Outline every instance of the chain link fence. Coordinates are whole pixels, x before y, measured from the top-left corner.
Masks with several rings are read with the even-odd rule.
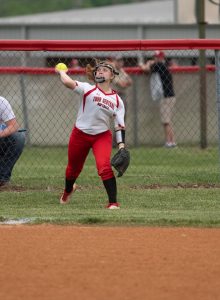
[[[54,70],[55,65],[60,62],[66,63],[69,68],[69,76],[80,81],[88,81],[85,74],[85,67],[95,57],[101,59],[114,59],[120,56],[123,63],[123,69],[131,79],[129,87],[118,88],[122,90],[122,97],[126,104],[126,143],[131,151],[132,161],[130,172],[136,172],[136,165],[141,165],[143,173],[147,174],[152,161],[154,161],[152,172],[157,169],[157,165],[164,165],[164,176],[166,176],[166,168],[173,167],[164,163],[172,158],[176,158],[173,180],[175,184],[180,183],[184,180],[178,166],[184,163],[190,167],[190,175],[188,181],[194,183],[200,180],[204,182],[214,183],[218,182],[218,118],[216,100],[215,58],[214,50],[205,50],[204,72],[201,72],[201,59],[199,50],[169,50],[164,50],[166,63],[172,75],[176,101],[172,118],[172,122],[177,148],[165,148],[165,135],[160,116],[160,101],[153,101],[151,96],[150,83],[151,75],[140,68],[140,63],[144,63],[153,58],[154,51],[139,51],[135,50],[113,51],[93,51],[9,51],[5,50],[0,52],[0,84],[1,96],[7,99],[12,107],[21,129],[26,129],[26,143],[24,152],[14,168],[14,182],[24,183],[28,178],[38,176],[46,166],[45,161],[50,162],[50,168],[56,170],[57,165],[60,173],[56,174],[52,171],[45,176],[57,178],[58,183],[63,176],[67,158],[66,151],[70,134],[75,122],[81,97],[63,86]],[[214,161],[214,166],[207,163],[206,172],[214,175],[209,177],[201,177],[201,170],[192,168],[194,157],[190,157],[190,153],[202,153]],[[42,174],[42,181],[38,183],[43,185],[45,179]],[[158,183],[155,177],[150,183]],[[113,85],[117,91],[117,82]],[[143,157],[147,157],[146,161]]]

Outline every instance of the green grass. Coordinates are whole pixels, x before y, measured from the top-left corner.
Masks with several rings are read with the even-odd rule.
[[[104,209],[107,199],[101,181],[98,177],[93,156],[89,155],[82,173],[78,181],[79,187],[69,205],[61,206],[58,200],[64,186],[64,175],[67,157],[67,149],[63,147],[51,148],[26,148],[14,170],[12,180],[12,186],[0,192],[0,221],[15,219],[30,218],[33,223],[77,224],[114,225],[126,225],[131,226],[135,225],[154,226],[187,226],[220,227],[220,196],[218,151],[217,147],[201,150],[195,147],[179,147],[178,149],[148,148],[131,149],[131,164],[125,175],[117,180],[118,184],[118,199],[121,204],[121,209],[112,211]]]

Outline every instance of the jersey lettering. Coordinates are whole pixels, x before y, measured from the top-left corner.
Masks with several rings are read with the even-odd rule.
[[[102,98],[98,96],[94,96],[94,97],[93,101],[95,102],[99,102],[103,99]]]

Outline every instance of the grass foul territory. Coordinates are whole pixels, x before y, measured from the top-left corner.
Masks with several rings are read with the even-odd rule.
[[[142,148],[130,149],[131,155],[131,164],[124,176],[118,179],[118,199],[122,209],[113,211],[105,209],[107,198],[101,181],[97,175],[93,156],[90,154],[81,175],[77,180],[78,188],[69,204],[63,206],[59,204],[59,198],[64,186],[64,179],[67,154],[67,147],[35,148],[27,148],[18,162],[14,171],[11,184],[0,190],[1,205],[0,210],[0,223],[21,222],[34,223],[114,225],[179,226],[220,227],[220,191],[218,157],[218,152],[216,147],[206,150],[190,147],[170,150],[159,148]]]

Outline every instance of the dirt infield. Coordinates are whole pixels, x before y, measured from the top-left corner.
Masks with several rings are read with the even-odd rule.
[[[35,226],[25,225],[2,225],[0,229],[0,299],[9,300],[25,299],[56,300],[66,299],[81,300],[151,300],[155,299],[172,300],[199,300],[220,299],[220,229],[166,228],[122,227],[99,227],[65,226],[39,225]]]

